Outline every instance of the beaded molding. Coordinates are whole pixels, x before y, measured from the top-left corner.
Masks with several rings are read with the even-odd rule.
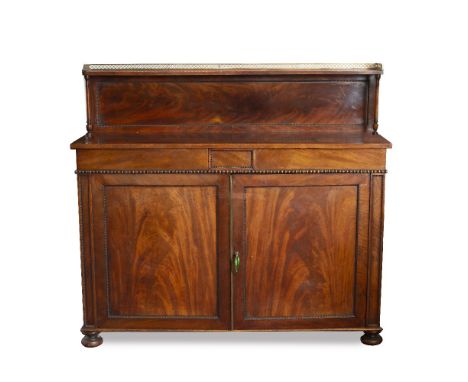
[[[387,173],[387,170],[375,169],[307,169],[285,170],[253,170],[245,169],[221,170],[212,169],[208,170],[77,170],[74,172],[78,175],[99,174],[383,174]]]
[[[234,70],[238,69],[253,70],[283,69],[302,70],[351,70],[382,70],[382,65],[378,63],[297,63],[295,64],[95,64],[85,65],[85,69],[94,70],[196,70]]]

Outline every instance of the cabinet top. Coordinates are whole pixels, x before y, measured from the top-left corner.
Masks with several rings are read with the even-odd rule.
[[[363,74],[382,74],[383,71],[381,63],[269,63],[271,64],[88,64],[83,66],[83,74],[87,76],[126,75],[142,75],[146,76],[171,75],[237,75],[241,74],[245,75],[268,74]]]
[[[235,149],[270,148],[325,149],[344,149],[348,148],[359,149],[375,149],[392,148],[391,143],[380,135],[369,132],[328,133],[318,132],[280,132],[265,134],[258,134],[243,132],[235,133],[231,131],[222,133],[190,133],[170,132],[154,134],[99,134],[89,133],[71,144],[71,149],[155,149],[196,148],[200,149],[213,148]]]

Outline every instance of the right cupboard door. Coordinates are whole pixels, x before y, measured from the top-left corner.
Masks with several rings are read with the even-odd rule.
[[[365,326],[368,240],[369,200],[369,174],[298,174],[252,175],[233,175],[232,192],[232,252],[238,255],[239,262],[237,267],[233,266],[234,329],[319,329],[358,328]]]

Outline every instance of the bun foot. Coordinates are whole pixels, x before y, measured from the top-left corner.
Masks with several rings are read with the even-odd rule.
[[[81,341],[81,342],[84,347],[91,348],[96,347],[102,344],[103,343],[103,339],[102,338],[99,334],[99,332],[83,332],[84,336]]]
[[[379,345],[383,340],[383,339],[380,334],[381,330],[377,331],[364,331],[364,334],[365,335],[361,336],[361,342],[366,345],[374,346],[375,345]]]

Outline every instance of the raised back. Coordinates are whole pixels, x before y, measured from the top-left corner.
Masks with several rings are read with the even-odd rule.
[[[221,132],[231,129],[250,131],[256,129],[264,131],[324,130],[328,131],[376,129],[378,82],[382,69],[380,64],[279,64],[169,65],[85,65],[83,72],[86,79],[87,92],[88,130],[93,132],[128,133],[180,131],[184,132],[205,131]]]

